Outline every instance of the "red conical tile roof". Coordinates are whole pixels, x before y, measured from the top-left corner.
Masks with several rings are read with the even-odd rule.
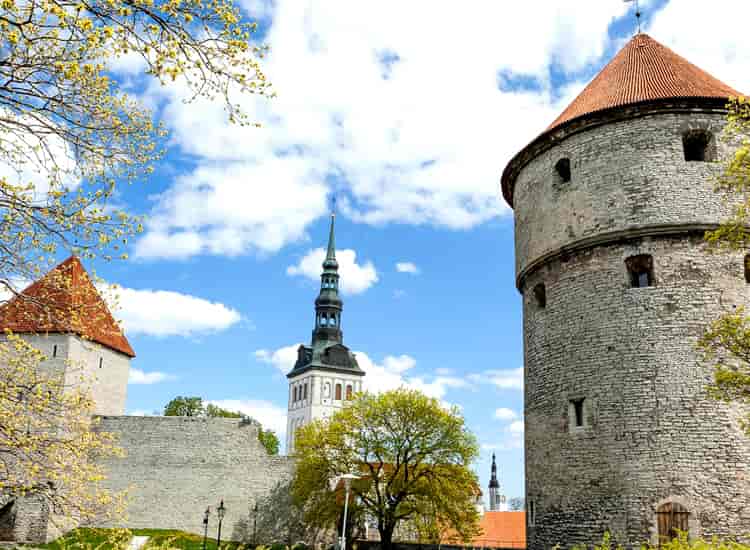
[[[72,256],[57,266],[44,276],[0,307],[0,331],[9,330],[18,333],[74,333],[113,349],[131,357],[135,356],[134,351],[77,257]]]
[[[728,86],[645,34],[638,34],[614,57],[567,108],[547,129],[550,130],[579,117],[602,110],[652,100],[676,98],[727,98],[742,94]]]

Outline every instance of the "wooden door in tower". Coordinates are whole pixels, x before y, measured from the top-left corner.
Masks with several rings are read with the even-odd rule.
[[[659,544],[666,543],[679,536],[679,532],[688,532],[689,528],[689,512],[685,507],[678,503],[670,503],[664,504],[658,508],[657,513]]]

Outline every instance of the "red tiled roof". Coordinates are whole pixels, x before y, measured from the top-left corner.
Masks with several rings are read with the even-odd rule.
[[[638,34],[629,42],[589,84],[583,91],[546,130],[551,130],[573,119],[605,109],[653,100],[676,98],[727,98],[742,94],[728,86],[645,34]]]
[[[134,351],[77,257],[72,256],[57,266],[44,276],[0,307],[0,331],[9,330],[18,333],[74,333],[113,349],[131,357],[135,357]]]
[[[483,534],[475,538],[472,544],[477,547],[526,548],[526,537],[525,512],[521,511],[506,512],[492,511],[488,511],[481,517],[480,524]]]

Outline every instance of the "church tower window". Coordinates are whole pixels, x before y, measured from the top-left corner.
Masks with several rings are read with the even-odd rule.
[[[52,356],[54,359],[57,355],[57,345],[53,345]]]
[[[351,400],[353,396],[353,392],[352,387],[349,383],[346,388],[346,400]]]
[[[335,387],[335,399],[340,401],[342,398],[342,385],[338,382]]]
[[[578,398],[570,401],[569,410],[570,420],[570,424],[571,428],[579,428],[583,427],[585,423],[584,408],[584,398]]]
[[[306,382],[305,385],[303,387],[303,398],[305,401],[308,397],[308,385]]]
[[[744,271],[745,279],[747,283],[750,283],[750,254],[744,256]]]

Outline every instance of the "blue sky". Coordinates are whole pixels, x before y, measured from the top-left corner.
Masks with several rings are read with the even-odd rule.
[[[348,1],[246,0],[240,4],[263,22],[263,37],[272,47],[265,68],[279,95],[275,100],[243,99],[247,112],[265,125],[260,129],[241,129],[226,123],[220,105],[200,101],[184,105],[182,87],[160,88],[144,79],[137,59],[116,62],[117,77],[154,110],[170,131],[169,153],[149,182],[123,189],[118,199],[128,210],[148,216],[145,235],[133,243],[129,262],[90,265],[105,279],[122,285],[120,316],[136,353],[126,409],[134,414],[157,412],[175,395],[196,395],[246,412],[278,432],[285,429],[288,370],[295,345],[310,339],[321,247],[325,245],[330,197],[338,197],[337,241],[344,289],[343,337],[367,371],[366,386],[376,391],[407,384],[460,407],[483,448],[475,469],[486,488],[491,452],[497,453],[502,483],[509,497],[523,495],[523,421],[521,301],[514,285],[513,218],[499,194],[499,177],[510,156],[544,129],[635,30],[634,17],[622,0],[462,3],[459,10],[433,3],[376,2],[367,9]],[[737,89],[750,90],[750,43],[743,23],[750,15],[748,2],[716,1],[708,11],[703,1],[643,1],[645,31]]]

